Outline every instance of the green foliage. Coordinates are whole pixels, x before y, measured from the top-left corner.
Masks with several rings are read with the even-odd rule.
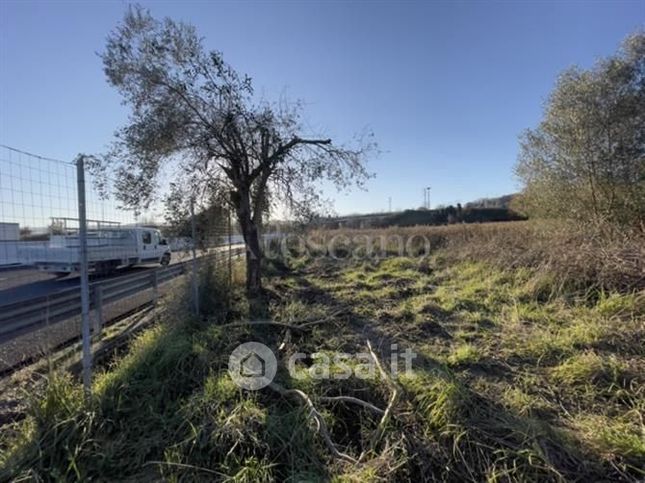
[[[200,311],[202,315],[213,319],[226,320],[234,309],[235,301],[235,287],[231,286],[230,275],[227,269],[223,269],[223,263],[218,264],[215,261],[205,264],[200,271],[198,287],[199,291],[199,301]]]
[[[625,225],[642,227],[645,220],[645,92],[645,34],[641,31],[628,37],[617,54],[599,62],[590,71],[572,67],[560,76],[547,104],[543,119],[538,128],[526,131],[521,138],[520,154],[516,172],[525,185],[522,201],[524,210],[532,216],[615,222]]]
[[[306,216],[322,203],[319,182],[325,180],[339,188],[362,185],[370,176],[365,167],[366,156],[376,148],[371,136],[358,137],[352,147],[335,145],[327,138],[306,138],[301,120],[301,104],[277,104],[255,98],[251,77],[239,73],[225,62],[221,52],[207,49],[194,26],[168,18],[157,20],[142,6],[129,7],[122,21],[108,36],[105,50],[101,55],[108,82],[115,87],[130,110],[128,124],[120,129],[109,154],[91,164],[92,171],[100,175],[108,171],[115,172],[115,195],[124,205],[136,208],[148,207],[157,191],[157,183],[164,164],[171,162],[178,168],[167,201],[172,225],[181,232],[187,229],[185,208],[196,199],[207,207],[198,216],[206,216],[211,223],[222,213],[218,206],[230,206],[243,233],[247,249],[253,256],[247,257],[247,290],[252,299],[261,294],[261,268],[262,250],[259,237],[260,227],[272,204],[279,200],[299,215]]]

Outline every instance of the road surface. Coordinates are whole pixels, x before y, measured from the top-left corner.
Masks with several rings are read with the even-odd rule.
[[[58,278],[54,275],[29,268],[18,268],[0,271],[0,306],[28,300],[37,297],[53,294],[60,291],[80,286],[80,278],[78,274],[73,274],[63,278]],[[119,270],[112,275],[90,275],[90,283],[143,272],[152,268],[159,268],[159,264],[147,264]],[[175,252],[171,259],[171,265],[191,258],[190,254],[185,252]],[[228,251],[228,246],[215,248],[219,251]],[[235,248],[244,245],[231,245]]]

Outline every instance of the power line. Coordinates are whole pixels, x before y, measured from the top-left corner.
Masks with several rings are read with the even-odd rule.
[[[0,143],[0,147],[22,154],[36,158],[41,160],[59,163],[67,165],[75,165],[75,163],[54,158],[46,157],[22,150]]]

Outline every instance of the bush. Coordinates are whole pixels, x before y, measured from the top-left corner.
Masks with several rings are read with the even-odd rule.
[[[526,131],[521,139],[519,161],[515,171],[525,185],[522,199],[525,211],[531,216],[584,220],[596,223],[610,222],[642,228],[645,222],[645,171],[644,114],[645,91],[643,80],[645,73],[645,32],[640,31],[628,37],[616,55],[600,61],[590,70],[571,68],[561,74],[548,100],[542,121],[536,129]]]

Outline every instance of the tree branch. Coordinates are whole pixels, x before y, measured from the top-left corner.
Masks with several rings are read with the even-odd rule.
[[[295,396],[304,402],[310,410],[309,416],[313,418],[317,425],[318,431],[329,450],[335,458],[343,460],[355,464],[359,461],[351,456],[339,451],[330,437],[328,429],[323,417],[314,405],[310,397],[302,391],[297,389],[287,389],[276,383],[272,382],[267,387],[283,396]]]
[[[391,417],[392,409],[398,397],[398,390],[397,386],[383,368],[378,358],[372,348],[369,338],[367,341],[367,348],[382,378],[391,389],[392,391],[389,401],[377,428],[370,439],[369,449],[360,455],[359,460],[360,462],[365,456],[365,455],[375,450],[381,439],[387,425]]]
[[[335,311],[323,318],[307,318],[295,320],[290,323],[266,320],[246,321],[242,321],[225,324],[218,326],[223,328],[265,325],[272,326],[294,330],[301,331],[307,330],[314,326],[333,321],[335,317],[343,313],[346,309],[342,308]]]
[[[375,412],[383,415],[385,411],[372,404],[366,401],[350,396],[324,396],[319,398],[320,401],[327,402],[345,402],[360,405]]]

